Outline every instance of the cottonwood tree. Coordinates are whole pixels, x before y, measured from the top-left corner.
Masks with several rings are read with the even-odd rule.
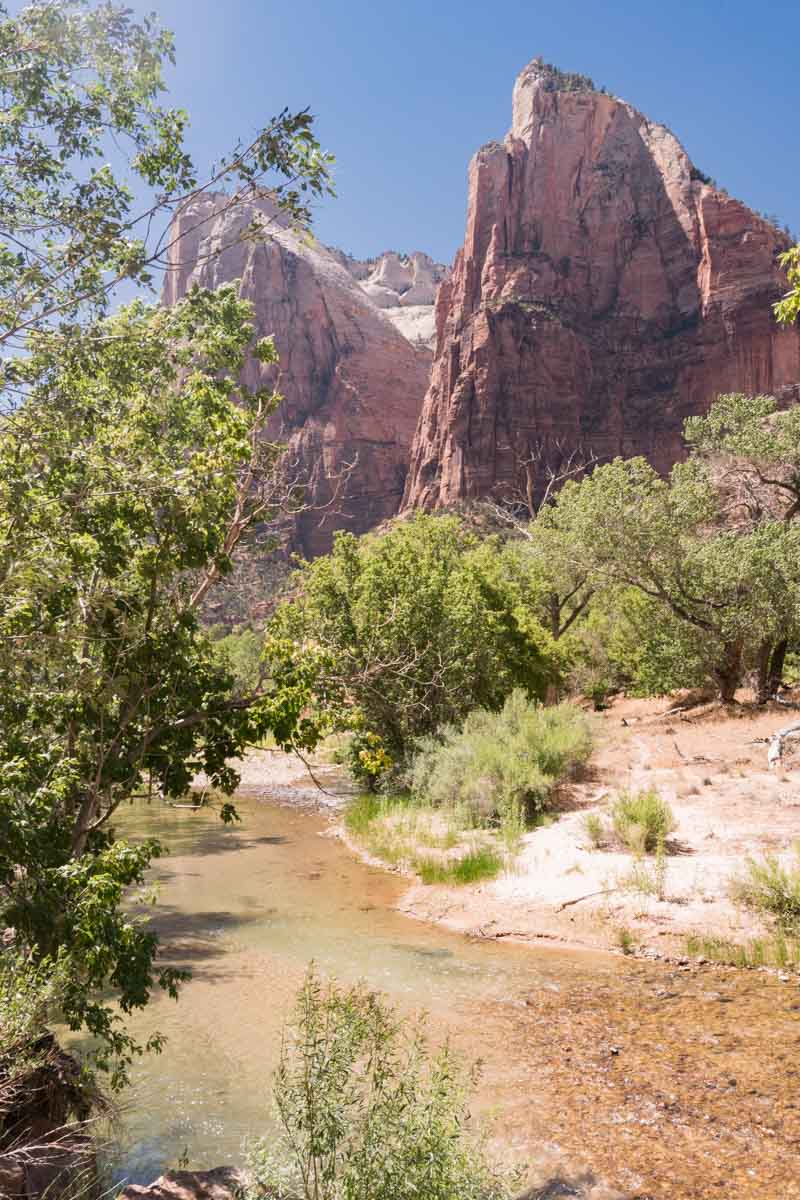
[[[568,484],[542,516],[553,536],[561,540],[565,552],[601,585],[633,587],[704,636],[710,673],[724,702],[732,701],[746,662],[753,659],[766,634],[779,640],[796,621],[800,532],[793,524],[769,520],[746,532],[726,529],[718,491],[700,463],[679,464],[665,481],[642,458],[635,458],[604,465],[579,484]]]
[[[457,518],[419,514],[384,533],[358,539],[347,533],[337,533],[332,553],[304,567],[295,580],[296,596],[280,607],[268,625],[267,658],[274,673],[287,689],[300,670],[305,674],[297,684],[298,707],[310,701],[310,713],[337,711],[339,724],[377,737],[392,760],[400,760],[409,752],[415,739],[463,716],[474,707],[498,708],[516,685],[540,697],[553,670],[543,630],[520,613],[517,595],[498,568],[495,554],[488,554]],[[356,753],[369,757],[370,740],[355,744]]]
[[[97,989],[112,984],[124,1010],[145,1003],[155,980],[174,991],[175,972],[154,973],[156,938],[120,908],[124,888],[140,882],[159,845],[116,840],[112,819],[121,804],[153,788],[166,797],[180,796],[201,769],[223,793],[232,791],[238,777],[228,764],[271,721],[269,696],[240,693],[202,627],[198,611],[210,588],[231,571],[238,542],[273,508],[272,469],[280,450],[263,439],[264,424],[278,397],[269,391],[250,392],[238,382],[246,354],[274,362],[272,342],[252,343],[251,309],[230,285],[214,293],[196,290],[173,309],[152,309],[138,302],[98,326],[101,336],[68,344],[43,332],[31,338],[31,354],[14,369],[30,394],[0,431],[0,919],[40,956],[67,957],[64,1011],[73,1027],[83,1024],[123,1055],[130,1048],[107,1006],[95,998]]]
[[[308,200],[329,190],[329,158],[319,150],[308,113],[282,113],[201,181],[184,147],[185,112],[159,106],[163,65],[172,58],[172,38],[149,19],[138,23],[119,5],[37,0],[13,16],[0,5],[0,335],[4,410],[0,424],[0,922],[14,931],[16,946],[37,961],[58,963],[62,1009],[72,1028],[87,1027],[122,1066],[136,1047],[99,993],[109,989],[123,1012],[145,1004],[155,983],[175,992],[177,974],[156,967],[157,938],[120,907],[125,889],[138,883],[160,847],[154,842],[130,844],[115,837],[114,813],[142,790],[175,797],[201,768],[224,793],[237,781],[227,762],[273,720],[286,732],[295,711],[267,693],[243,694],[200,627],[199,609],[231,571],[237,548],[282,497],[275,448],[263,440],[264,423],[279,397],[239,386],[246,353],[274,362],[271,343],[252,344],[251,312],[230,286],[215,294],[197,291],[169,312],[136,304],[108,317],[119,282],[147,285],[172,251],[168,219],[205,188],[224,189],[232,206],[268,182],[280,208],[298,222],[308,217]]]

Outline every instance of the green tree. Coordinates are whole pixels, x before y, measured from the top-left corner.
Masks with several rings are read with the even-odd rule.
[[[168,220],[201,190],[227,190],[229,205],[239,204],[265,183],[289,216],[304,223],[309,217],[308,198],[330,191],[330,157],[322,152],[312,132],[309,112],[280,112],[248,143],[236,145],[202,181],[183,143],[189,117],[182,109],[161,107],[163,63],[173,61],[173,39],[151,16],[137,23],[128,9],[117,3],[88,4],[85,0],[35,0],[13,15],[0,3],[0,346],[18,347],[25,332],[50,323],[69,329],[75,321],[104,314],[115,286],[124,279],[148,285],[155,270],[165,267],[172,241]]]
[[[496,557],[454,518],[420,514],[399,523],[387,533],[358,538],[339,533],[331,554],[303,567],[295,581],[296,596],[281,606],[267,627],[267,661],[275,679],[288,684],[294,672],[314,662],[310,690],[317,698],[318,711],[329,712],[333,701],[341,726],[360,726],[379,738],[394,761],[405,757],[416,738],[479,707],[497,709],[515,686],[522,686],[532,697],[540,697],[553,667],[544,630],[520,613],[517,595],[498,569]]]
[[[579,484],[568,483],[543,517],[554,536],[559,537],[575,559],[586,565],[600,586],[630,586],[657,603],[653,613],[663,610],[704,636],[709,671],[724,701],[731,700],[747,663],[752,663],[765,634],[777,641],[796,621],[798,530],[782,521],[766,520],[744,532],[728,527],[719,491],[701,462],[679,463],[668,480],[662,480],[644,459],[636,458],[604,465]]]
[[[790,288],[786,295],[773,306],[776,317],[780,324],[787,325],[794,323],[800,316],[800,244],[792,247],[780,256],[780,263],[786,270]]]
[[[238,382],[247,352],[274,362],[271,343],[253,347],[249,309],[229,286],[215,295],[198,291],[171,311],[150,310],[139,302],[109,318],[114,289],[123,280],[147,286],[172,249],[168,219],[201,190],[214,187],[234,206],[264,185],[295,222],[308,218],[308,199],[330,189],[329,165],[312,133],[310,114],[282,112],[246,145],[236,147],[202,183],[184,148],[185,112],[159,106],[163,64],[172,59],[172,36],[114,3],[36,0],[13,16],[0,4],[0,340],[6,352],[0,376],[6,407],[0,426],[0,919],[36,959],[58,961],[64,1014],[72,1028],[87,1027],[122,1067],[135,1047],[99,993],[108,988],[124,1011],[145,1004],[155,983],[175,992],[177,973],[156,968],[157,938],[122,911],[124,890],[141,882],[158,844],[129,845],[114,838],[113,815],[122,802],[152,788],[177,796],[200,768],[226,793],[237,781],[227,763],[274,712],[287,728],[286,706],[241,690],[203,632],[197,615],[210,591],[231,572],[237,547],[271,511],[277,449],[263,440],[264,423],[278,396],[247,391]]]
[[[237,780],[227,761],[241,753],[253,728],[255,695],[242,695],[201,627],[199,609],[211,586],[231,571],[237,544],[271,510],[271,465],[279,450],[260,436],[276,395],[249,391],[237,382],[247,352],[272,362],[275,350],[268,340],[253,348],[249,307],[230,286],[213,293],[197,290],[172,309],[151,309],[138,302],[96,327],[102,336],[66,343],[43,332],[31,338],[31,355],[15,368],[30,395],[0,430],[0,918],[40,954],[70,953],[65,1012],[72,1025],[85,1024],[118,1051],[126,1048],[108,1008],[92,996],[112,983],[124,1010],[146,1002],[154,977],[155,938],[119,908],[124,888],[140,881],[158,846],[115,841],[112,818],[120,804],[150,787],[177,797],[201,768],[221,791],[230,793]],[[177,977],[164,970],[158,982],[173,991]]]
[[[686,423],[685,436],[694,456],[702,460],[716,485],[728,525],[741,532],[756,530],[764,521],[781,521],[788,525],[800,517],[800,408],[779,411],[774,397],[762,395],[749,397],[739,393],[720,397],[706,416],[691,418]],[[775,696],[781,681],[786,655],[795,630],[790,619],[774,639],[770,628],[758,649],[756,667],[756,691],[758,701],[762,703]]]

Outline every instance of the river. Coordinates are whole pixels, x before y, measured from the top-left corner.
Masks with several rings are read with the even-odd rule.
[[[281,1026],[309,961],[343,981],[363,979],[386,992],[404,1011],[427,1010],[434,1037],[449,1035],[467,1055],[485,1061],[479,1102],[505,1154],[536,1162],[543,1176],[591,1169],[625,1195],[670,1200],[722,1197],[787,1200],[800,1196],[800,1112],[797,1107],[800,989],[760,974],[672,968],[601,954],[508,946],[464,937],[404,917],[393,909],[405,886],[398,877],[361,864],[331,833],[329,819],[320,813],[245,796],[238,797],[242,825],[224,829],[213,813],[149,805],[130,810],[122,823],[141,836],[158,835],[172,852],[155,867],[160,899],[153,918],[168,960],[193,971],[177,1004],[162,995],[132,1022],[134,1032],[146,1037],[155,1027],[167,1037],[165,1050],[136,1063],[114,1155],[116,1177],[146,1183],[183,1157],[197,1168],[241,1162],[243,1139],[270,1128],[269,1080],[278,1052]]]

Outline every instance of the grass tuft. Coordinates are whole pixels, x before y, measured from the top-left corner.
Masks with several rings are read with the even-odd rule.
[[[800,933],[800,855],[795,849],[796,860],[793,865],[784,866],[775,855],[765,855],[761,861],[749,857],[745,864],[745,873],[734,880],[731,889],[733,897],[740,904],[774,920],[777,927],[784,932]]]
[[[600,849],[605,842],[606,834],[604,823],[598,814],[594,813],[586,813],[583,823],[585,832],[591,844],[594,849]]]
[[[353,798],[345,811],[345,826],[348,833],[371,854],[389,865],[418,874],[424,884],[469,884],[496,877],[507,866],[501,836],[498,832],[472,830],[463,814],[443,812],[403,796],[385,797],[367,794]]]
[[[465,885],[496,877],[502,870],[504,865],[502,856],[490,847],[483,846],[468,851],[462,856],[450,859],[417,859],[417,870],[424,884],[449,883]]]
[[[765,965],[786,971],[800,971],[800,939],[787,937],[780,931],[768,937],[750,940],[746,943],[736,943],[724,938],[695,934],[688,937],[686,943],[687,954],[705,958],[712,962],[744,968],[754,969]]]
[[[676,828],[677,824],[669,805],[654,788],[637,792],[621,792],[613,806],[612,817],[615,832],[622,842],[637,855],[654,852]]]

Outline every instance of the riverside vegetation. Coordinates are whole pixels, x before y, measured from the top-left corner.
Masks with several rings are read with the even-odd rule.
[[[375,1200],[456,1200],[502,1200],[511,1196],[517,1176],[490,1163],[480,1131],[469,1117],[468,1098],[477,1080],[477,1067],[468,1068],[446,1044],[435,1052],[429,1047],[422,1025],[405,1023],[380,995],[361,986],[345,989],[334,982],[323,984],[312,966],[299,993],[273,1083],[273,1098],[280,1137],[254,1141],[248,1154],[253,1181],[248,1195],[254,1200],[262,1196],[282,1200],[343,1200],[360,1195]]]
[[[157,841],[126,841],[115,833],[115,813],[144,797],[179,798],[201,771],[221,794],[220,817],[234,822],[235,761],[262,738],[305,755],[332,734],[345,739],[347,763],[368,795],[349,810],[349,827],[382,855],[433,880],[472,881],[496,872],[590,754],[591,731],[578,697],[590,694],[598,708],[615,689],[646,695],[705,684],[727,705],[749,672],[761,703],[774,699],[800,642],[800,409],[780,410],[772,397],[727,396],[685,428],[689,458],[663,479],[642,459],[616,460],[569,481],[527,520],[516,509],[488,536],[474,515],[419,515],[361,539],[340,533],[331,555],[301,566],[267,625],[212,637],[203,608],[254,536],[294,503],[264,426],[281,397],[240,382],[247,356],[272,364],[275,346],[254,336],[251,311],[232,285],[192,294],[170,310],[137,302],[111,312],[119,282],[147,286],[165,259],[165,241],[137,236],[207,187],[226,188],[232,207],[267,185],[290,221],[307,222],[310,200],[330,191],[330,156],[320,150],[308,112],[282,113],[202,181],[185,148],[186,113],[161,106],[162,67],[174,54],[170,35],[113,5],[37,0],[15,16],[0,4],[0,306],[3,407],[0,428],[0,951],[1,1155],[12,1154],[8,1132],[26,1083],[41,1065],[46,1021],[56,1019],[94,1039],[93,1064],[119,1087],[135,1054],[160,1048],[157,1030],[141,1046],[127,1032],[124,1017],[160,989],[177,996],[183,975],[161,961],[157,937],[125,903],[162,851]],[[311,977],[300,999],[307,1040],[282,1064],[278,1099],[287,1136],[308,1130],[309,1103],[322,1124],[279,1182],[288,1196],[348,1196],[382,1176],[442,1197],[503,1195],[501,1185],[463,1129],[465,1075],[448,1053],[428,1058],[418,1033],[405,1034],[378,996],[324,989]],[[739,899],[773,917],[784,947],[797,931],[797,869],[772,858],[751,865]],[[670,833],[668,813],[654,796],[621,802],[617,831],[644,854]],[[776,312],[787,323],[800,312],[800,248],[786,255],[791,290]],[[119,140],[129,149],[135,189],[108,165]],[[83,1114],[101,1094],[88,1082],[63,1110]],[[310,1045],[321,1073],[303,1096],[298,1083]],[[385,1090],[368,1104],[357,1067],[366,1064]],[[345,1138],[337,1136],[345,1111],[358,1117]],[[136,188],[151,193],[142,212],[133,203]]]

